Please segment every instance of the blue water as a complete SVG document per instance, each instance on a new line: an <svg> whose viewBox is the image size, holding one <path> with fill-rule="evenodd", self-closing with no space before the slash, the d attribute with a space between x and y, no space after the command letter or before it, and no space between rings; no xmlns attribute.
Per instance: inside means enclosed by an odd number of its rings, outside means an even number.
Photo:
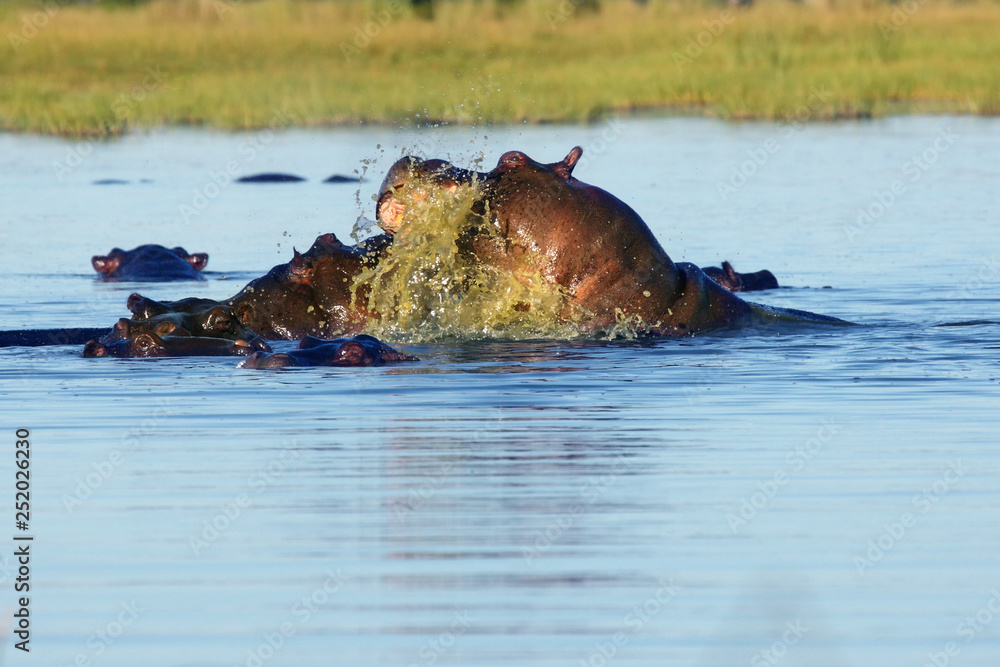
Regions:
<svg viewBox="0 0 1000 667"><path fill-rule="evenodd" d="M423 360L408 366L263 372L237 369L234 359L84 360L76 347L0 349L0 402L8 445L0 469L7 495L14 491L14 429L31 429L31 654L16 650L8 633L4 658L9 665L254 665L807 666L996 665L1000 650L1000 235L1000 119L912 117L796 128L687 119L632 119L587 126L401 130L374 128L230 134L190 130L159 131L94 145L40 137L0 135L1 328L112 325L132 290L158 298L226 297L326 231L348 239L390 163L408 150L491 167L504 151L517 148L542 161L558 161L577 143L587 150L576 175L619 195L645 218L673 259L707 265L728 259L740 270L771 269L786 288L752 296L762 303L810 310L858 322L851 328L772 328L678 340L634 342L470 341L403 347ZM153 242L210 254L208 282L134 286L94 282L89 256ZM281 170L310 178L302 184L211 187L231 161L239 174ZM0 559L4 627L10 628L16 572L11 545ZM361 186L320 184L326 175L366 171ZM129 179L126 185L93 185L99 179Z"/></svg>

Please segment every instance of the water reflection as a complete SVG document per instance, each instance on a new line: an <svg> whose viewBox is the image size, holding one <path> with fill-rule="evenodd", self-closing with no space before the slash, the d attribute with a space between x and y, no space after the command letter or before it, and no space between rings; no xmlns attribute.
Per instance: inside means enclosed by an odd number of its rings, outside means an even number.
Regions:
<svg viewBox="0 0 1000 667"><path fill-rule="evenodd" d="M621 137L579 175L621 194L649 221L672 258L710 265L724 259L772 269L792 289L774 290L758 300L862 322L846 329L781 326L670 341L447 341L403 348L423 359L413 367L246 372L227 359L93 360L70 348L0 349L0 399L11 427L27 425L36 438L32 472L39 619L32 649L39 664L176 665L318 664L371 665L734 665L780 658L771 665L920 665L960 638L954 628L990 601L1000 539L993 526L997 504L1000 328L995 325L999 280L967 281L1000 243L988 156L1000 153L996 119L915 118L807 127L736 196L721 203L713 188L718 171L770 133L767 126L676 120L625 121ZM94 147L94 158L62 186L45 175L66 146L56 140L0 136L19 158L0 197L11 255L0 291L6 327L98 326L121 317L129 287L94 284L86 261L96 251L171 238L208 251L219 274L199 286L143 286L153 298L225 297L325 231L342 236L359 213L353 192L302 188L293 197L232 188L206 208L197 225L179 225L177 209L216 159L239 147L239 136L180 131ZM872 177L890 172L945 121L976 141L954 146L948 158L852 244L842 233L857 207L870 201ZM328 174L330 155L365 155L371 144L393 145L391 131L279 134L258 169ZM561 127L497 129L495 148L558 158L595 128ZM87 641L134 600L145 610L99 657ZM1000 642L988 628L960 648L963 666L995 665ZM969 469L924 511L914 505L955 460ZM157 187L96 188L112 169L154 179ZM472 135L462 129L443 133L446 153L464 150ZM883 535L906 511L917 521L890 544ZM854 562L880 540L891 547L860 572ZM12 565L0 557L0 579Z"/></svg>

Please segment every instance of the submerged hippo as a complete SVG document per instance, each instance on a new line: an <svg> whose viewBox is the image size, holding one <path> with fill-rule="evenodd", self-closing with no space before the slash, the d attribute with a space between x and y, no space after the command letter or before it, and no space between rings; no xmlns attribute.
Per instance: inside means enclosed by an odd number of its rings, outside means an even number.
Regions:
<svg viewBox="0 0 1000 667"><path fill-rule="evenodd" d="M371 336L362 334L349 338L342 338L330 340L309 336L303 339L296 350L286 353L275 353L257 352L239 365L244 368L261 369L312 366L371 366L397 362L418 361L417 358L398 351Z"/></svg>
<svg viewBox="0 0 1000 667"><path fill-rule="evenodd" d="M486 216L496 234L481 234L469 241L469 247L481 261L516 272L537 272L546 280L564 290L570 309L581 317L583 329L605 330L625 320L639 331L656 335L680 336L769 319L784 318L835 323L841 320L784 309L771 309L746 302L718 284L694 264L673 262L636 212L612 194L574 178L571 174L583 151L577 146L562 161L542 165L518 150L503 154L494 170L484 173L460 169L444 161L405 157L393 164L380 189L377 207L378 222L387 233L398 233L407 223L407 201L421 201L442 191L456 192L460 188L478 188L476 212Z"/></svg>
<svg viewBox="0 0 1000 667"><path fill-rule="evenodd" d="M129 252L115 247L108 255L91 257L92 266L101 275L99 279L107 281L153 281L202 280L201 272L207 264L208 257L206 253L189 254L182 246L171 249L155 244L140 245Z"/></svg>
<svg viewBox="0 0 1000 667"><path fill-rule="evenodd" d="M257 338L252 341L182 335L160 335L146 332L130 338L117 340L106 344L96 340L89 341L84 348L83 357L109 357L132 358L196 356L248 356L258 351L270 349L262 339Z"/></svg>
<svg viewBox="0 0 1000 667"><path fill-rule="evenodd" d="M160 336L187 336L233 340L251 340L258 337L257 333L244 325L236 316L232 308L224 304L208 299L186 299L176 302L157 302L133 293L129 298L128 305L133 314L131 319L121 318L99 341L106 344L135 337L144 333L151 333Z"/></svg>
<svg viewBox="0 0 1000 667"><path fill-rule="evenodd" d="M702 269L706 275L720 285L733 292L760 291L778 288L779 284L773 273L767 269L751 273L737 273L728 261L724 261L721 268L715 267L706 267Z"/></svg>

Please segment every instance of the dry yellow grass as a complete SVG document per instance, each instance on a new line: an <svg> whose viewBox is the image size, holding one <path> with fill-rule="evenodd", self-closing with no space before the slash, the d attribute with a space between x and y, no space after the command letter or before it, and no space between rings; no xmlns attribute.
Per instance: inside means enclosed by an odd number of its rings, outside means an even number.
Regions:
<svg viewBox="0 0 1000 667"><path fill-rule="evenodd" d="M628 0L604 0L600 13L581 11L574 0L526 0L507 9L487 2L440 2L433 22L416 17L398 0L335 2L207 0L158 0L131 10L62 5L50 0L48 13L34 5L0 7L0 129L75 135L120 133L130 127L196 123L225 128L369 122L411 123L438 120L472 123L582 121L625 110L653 108L740 118L771 118L858 116L917 110L991 114L1000 112L1000 2L984 0L955 4L935 0L889 5L853 0L826 7L765 0L747 10L663 0L642 6Z"/></svg>

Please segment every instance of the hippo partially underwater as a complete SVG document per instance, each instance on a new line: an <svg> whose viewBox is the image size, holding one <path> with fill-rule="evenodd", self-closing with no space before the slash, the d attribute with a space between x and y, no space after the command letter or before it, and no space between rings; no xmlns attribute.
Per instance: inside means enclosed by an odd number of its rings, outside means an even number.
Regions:
<svg viewBox="0 0 1000 667"><path fill-rule="evenodd" d="M285 353L256 352L248 359L240 364L241 367L257 369L308 366L368 366L407 361L417 361L417 358L395 350L372 336L362 334L353 337L330 340L307 336L302 340L296 350Z"/></svg>
<svg viewBox="0 0 1000 667"><path fill-rule="evenodd" d="M392 252L395 239L421 220L411 219L408 203L467 190L475 196L469 215L483 219L485 227L474 228L456 242L463 256L506 272L539 275L566 298L552 318L571 317L582 332L602 332L625 320L637 335L686 336L722 328L780 321L845 324L842 320L795 310L765 307L746 302L729 290L770 289L777 286L772 273L737 274L727 262L717 273L718 283L694 264L673 262L641 218L629 206L606 191L576 179L572 173L583 152L577 146L561 161L544 165L515 150L504 154L491 172L463 170L444 161L405 157L391 167L379 191L376 218L385 233L348 247L331 234L321 235L309 250L276 267L226 301L195 298L163 303L133 294L127 302L132 318L120 320L113 328L0 332L0 346L88 342L88 356L246 355L258 351L246 367L279 367L317 363L367 364L410 359L373 338L349 344L342 355L335 350L345 342L308 342L302 351L269 357L265 340L298 340L311 335L335 340L358 335L387 314L373 311L367 296L372 287L358 276L378 268ZM328 345L317 353L308 350Z"/></svg>
<svg viewBox="0 0 1000 667"><path fill-rule="evenodd" d="M188 253L182 246L171 249L155 244L145 244L128 251L115 248L107 255L92 257L92 267L100 274L100 280L111 281L148 281L203 280L201 273L208 261L208 255L204 253Z"/></svg>

